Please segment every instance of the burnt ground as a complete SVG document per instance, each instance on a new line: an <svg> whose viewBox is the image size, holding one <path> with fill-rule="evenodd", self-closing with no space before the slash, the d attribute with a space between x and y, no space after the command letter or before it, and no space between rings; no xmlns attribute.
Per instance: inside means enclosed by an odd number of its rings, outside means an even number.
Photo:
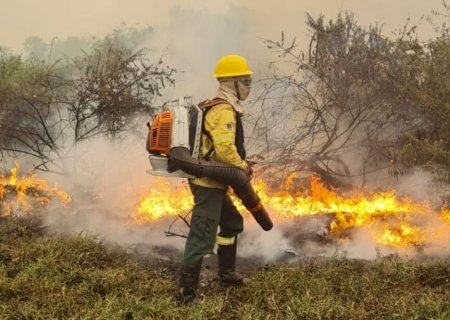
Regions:
<svg viewBox="0 0 450 320"><path fill-rule="evenodd" d="M282 248L276 253L277 258L268 262L262 255L257 255L244 257L240 256L237 257L237 271L245 277L249 278L256 273L262 270L267 270L280 265L293 262L297 262L309 258L304 252L304 247L309 245L314 244L317 253L320 247L326 248L329 251L335 240L329 233L328 226L331 217L322 215L324 216L312 216L299 219L287 227L283 227L283 236L291 238L290 245ZM181 265L182 255L182 250L169 246L154 246L142 243L129 245L126 249L127 254L135 261L146 268L150 268L163 269L176 279ZM200 286L207 290L217 288L218 283L217 272L218 268L216 255L214 254L204 258L202 268ZM238 256L240 250L238 246Z"/></svg>
<svg viewBox="0 0 450 320"><path fill-rule="evenodd" d="M136 244L126 249L127 253L132 260L136 261L145 268L154 269L163 269L176 278L178 274L181 264L183 251L169 246L151 246L143 244ZM237 271L244 276L250 276L256 272L267 268L272 265L265 263L264 259L255 255L254 257L237 257ZM202 277L201 281L203 286L207 286L213 283L217 280L217 272L218 268L216 255L211 255L203 258L202 269Z"/></svg>

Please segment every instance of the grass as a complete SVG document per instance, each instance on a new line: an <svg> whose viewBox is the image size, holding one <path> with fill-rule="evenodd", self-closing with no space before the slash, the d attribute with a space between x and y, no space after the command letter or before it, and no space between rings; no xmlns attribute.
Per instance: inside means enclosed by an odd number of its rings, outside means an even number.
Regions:
<svg viewBox="0 0 450 320"><path fill-rule="evenodd" d="M290 265L282 265L254 272L245 287L222 291L213 288L205 290L206 296L201 303L187 306L178 305L174 298L177 289L175 275L166 269L144 267L129 257L124 251L104 245L97 239L83 235L46 235L37 218L17 218L9 217L0 219L0 319L226 319L450 319L450 258L445 258L422 261L405 261L395 257L381 258L373 262L344 259L313 259Z"/></svg>

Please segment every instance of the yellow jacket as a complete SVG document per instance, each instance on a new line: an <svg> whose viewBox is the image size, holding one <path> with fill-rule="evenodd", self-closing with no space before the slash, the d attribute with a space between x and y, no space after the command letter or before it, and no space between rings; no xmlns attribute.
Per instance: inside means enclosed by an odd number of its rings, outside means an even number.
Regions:
<svg viewBox="0 0 450 320"><path fill-rule="evenodd" d="M235 145L236 127L236 108L229 104L219 104L212 107L206 114L204 121L204 127L207 132L209 132L213 141L211 141L207 135L203 133L201 139L200 155L204 157L213 145L214 147L214 152L209 160L218 161L238 167L246 171L248 170L247 164L240 156ZM192 183L198 185L210 188L226 189L226 186L214 180L205 177L203 178L196 178L191 180Z"/></svg>

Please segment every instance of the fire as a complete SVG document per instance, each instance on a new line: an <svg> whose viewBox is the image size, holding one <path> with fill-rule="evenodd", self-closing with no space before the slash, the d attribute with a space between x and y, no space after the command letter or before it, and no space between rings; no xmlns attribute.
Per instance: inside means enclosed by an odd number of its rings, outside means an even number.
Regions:
<svg viewBox="0 0 450 320"><path fill-rule="evenodd" d="M440 215L442 218L443 219L449 222L450 224L450 208L446 206L444 206L441 210Z"/></svg>
<svg viewBox="0 0 450 320"><path fill-rule="evenodd" d="M328 188L316 177L312 177L309 188L295 190L293 181L295 176L291 174L280 189L273 192L263 180L255 181L254 186L266 208L270 211L272 218L276 221L291 219L318 214L330 216L331 220L329 227L330 233L339 238L345 238L351 230L358 228L369 229L374 241L382 245L397 247L420 246L425 244L440 236L450 232L450 212L449 208L443 208L440 213L433 212L426 202L414 202L408 197L398 198L394 191L376 193L369 195L358 193L348 196L344 196L335 191ZM141 223L166 217L175 216L191 210L193 204L192 197L187 187L171 188L165 180L159 179L149 191L143 195L137 209L136 219ZM238 200L234 199L234 203L243 214L245 210Z"/></svg>
<svg viewBox="0 0 450 320"><path fill-rule="evenodd" d="M25 176L18 176L19 168L17 161L15 167L11 169L9 174L5 175L0 175L0 215L2 216L9 215L16 211L26 212L30 212L34 209L36 209L36 205L43 206L47 206L51 202L53 198L57 198L64 206L68 206L71 201L71 197L56 186L50 186L46 180L39 178L36 174L32 174Z"/></svg>
<svg viewBox="0 0 450 320"><path fill-rule="evenodd" d="M190 210L193 205L193 200L189 190L185 187L171 188L168 182L162 178L155 178L155 187L151 188L148 192L143 195L137 209L138 214L137 218L138 222L143 222L151 220L155 220L167 216L176 216Z"/></svg>
<svg viewBox="0 0 450 320"><path fill-rule="evenodd" d="M423 245L426 243L426 239L424 237L420 228L415 226L410 225L405 223L406 224L400 224L398 228L392 229L388 226L384 227L387 228L376 238L377 242L381 244L386 245L397 247L404 247L411 244L418 245Z"/></svg>

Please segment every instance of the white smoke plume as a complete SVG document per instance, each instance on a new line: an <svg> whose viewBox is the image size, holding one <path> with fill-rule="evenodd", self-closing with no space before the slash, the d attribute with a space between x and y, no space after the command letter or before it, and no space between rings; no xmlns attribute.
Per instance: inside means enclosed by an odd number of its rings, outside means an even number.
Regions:
<svg viewBox="0 0 450 320"><path fill-rule="evenodd" d="M61 209L52 211L46 216L46 223L52 231L77 233L85 232L124 246L136 243L142 243L154 245L170 245L179 246L178 241L174 241L165 237L164 232L169 225L165 223L156 223L149 225L138 225L135 218L138 203L142 194L152 186L154 178L146 174L146 170L150 168L145 147L145 142L135 138L129 138L119 142L112 142L102 138L96 138L80 145L71 152L66 159L68 171L66 176L48 175L49 180L53 181L73 196L73 202L68 210Z"/></svg>

